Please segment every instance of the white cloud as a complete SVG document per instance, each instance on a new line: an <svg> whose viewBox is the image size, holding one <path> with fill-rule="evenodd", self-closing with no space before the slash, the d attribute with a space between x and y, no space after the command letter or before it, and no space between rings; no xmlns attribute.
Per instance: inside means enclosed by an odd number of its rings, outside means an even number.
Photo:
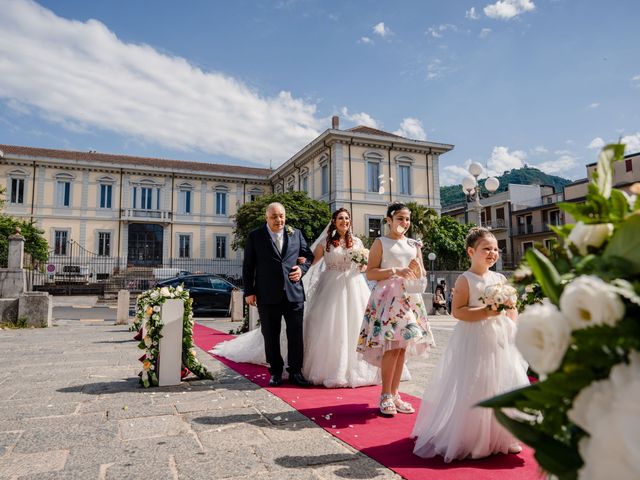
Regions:
<svg viewBox="0 0 640 480"><path fill-rule="evenodd" d="M391 35L392 34L391 30L387 27L385 26L384 22L380 22L373 27L373 32L378 35L384 38Z"/></svg>
<svg viewBox="0 0 640 480"><path fill-rule="evenodd" d="M362 36L359 40L358 43L365 44L373 44L373 42L371 38L366 36Z"/></svg>
<svg viewBox="0 0 640 480"><path fill-rule="evenodd" d="M466 18L473 20L476 20L480 18L480 17L477 12L476 13L475 7L471 7L470 9L466 11L465 15L465 19Z"/></svg>
<svg viewBox="0 0 640 480"><path fill-rule="evenodd" d="M596 149L598 150L602 148L605 144L604 140L600 137L595 137L590 143L587 147L589 149Z"/></svg>
<svg viewBox="0 0 640 480"><path fill-rule="evenodd" d="M407 138L417 140L426 140L427 138L426 133L423 128L421 121L415 118L409 117L402 120L401 124L399 129L393 132L395 134Z"/></svg>
<svg viewBox="0 0 640 480"><path fill-rule="evenodd" d="M283 161L316 136L326 120L316 119L316 106L296 98L287 90L271 97L263 95L236 78L217 72L203 71L182 58L161 53L150 46L123 42L103 24L95 20L83 22L67 20L29 0L2 1L3 11L0 22L0 99L26 106L44 118L70 128L109 130L133 139L182 150L198 150L212 154L220 154L268 165L270 160Z"/></svg>
<svg viewBox="0 0 640 480"><path fill-rule="evenodd" d="M640 132L622 137L621 142L626 145L625 152L627 154L635 153L640 152Z"/></svg>
<svg viewBox="0 0 640 480"><path fill-rule="evenodd" d="M488 17L496 19L508 20L526 12L532 11L535 9L535 5L532 0L500 0L495 3L485 6L483 10L485 15Z"/></svg>
<svg viewBox="0 0 640 480"><path fill-rule="evenodd" d="M509 147L501 146L494 147L490 158L487 163L488 169L490 175L501 175L504 171L523 167L527 155L524 151L518 150L509 153Z"/></svg>
<svg viewBox="0 0 640 480"><path fill-rule="evenodd" d="M559 149L554 151L554 154L559 155L571 155L573 154L572 151L563 149Z"/></svg>
<svg viewBox="0 0 640 480"><path fill-rule="evenodd" d="M368 114L364 112L357 113L353 114L349 114L347 106L341 109L341 115L346 119L351 121L357 125L363 125L368 126L374 128L380 128L379 123Z"/></svg>
<svg viewBox="0 0 640 480"><path fill-rule="evenodd" d="M561 176L565 177L567 172L578 165L578 158L572 155L564 154L557 158L557 159L539 163L533 166L548 174L553 175L561 174Z"/></svg>
<svg viewBox="0 0 640 480"><path fill-rule="evenodd" d="M441 60L436 58L427 66L427 79L432 80L437 79L442 77L446 74L451 71L451 67L446 66Z"/></svg>
<svg viewBox="0 0 640 480"><path fill-rule="evenodd" d="M545 147L541 145L539 146L537 146L532 149L532 153L537 154L543 155L548 153L548 149Z"/></svg>
<svg viewBox="0 0 640 480"><path fill-rule="evenodd" d="M451 24L442 24L438 26L429 27L426 33L430 35L435 38L441 38L446 31L451 31L455 32L459 30L455 25Z"/></svg>
<svg viewBox="0 0 640 480"><path fill-rule="evenodd" d="M492 31L492 29L490 28L482 28L478 36L482 39L486 38Z"/></svg>
<svg viewBox="0 0 640 480"><path fill-rule="evenodd" d="M467 160L465 163L465 166L451 165L445 167L441 169L440 176L439 180L441 185L452 185L461 184L462 180L466 177L470 176L468 170L468 166L471 162L471 160Z"/></svg>
<svg viewBox="0 0 640 480"><path fill-rule="evenodd" d="M637 75L633 76L631 80L633 81L636 87L640 87L640 75Z"/></svg>
<svg viewBox="0 0 640 480"><path fill-rule="evenodd" d="M600 103L598 102L594 102L592 103L585 108L588 109L595 109L599 107L600 105Z"/></svg>

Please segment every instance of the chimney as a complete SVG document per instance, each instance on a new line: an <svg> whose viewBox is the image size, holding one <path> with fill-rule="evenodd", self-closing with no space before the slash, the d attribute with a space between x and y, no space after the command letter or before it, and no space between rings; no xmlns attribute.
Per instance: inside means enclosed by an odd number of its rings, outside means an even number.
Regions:
<svg viewBox="0 0 640 480"><path fill-rule="evenodd" d="M338 130L339 128L339 116L335 115L332 118L332 129L334 129Z"/></svg>

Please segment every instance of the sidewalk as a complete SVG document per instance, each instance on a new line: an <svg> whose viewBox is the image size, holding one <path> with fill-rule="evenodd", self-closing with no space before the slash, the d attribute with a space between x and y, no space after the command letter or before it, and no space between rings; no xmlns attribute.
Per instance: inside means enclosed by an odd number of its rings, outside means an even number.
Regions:
<svg viewBox="0 0 640 480"><path fill-rule="evenodd" d="M77 323L42 329L0 330L0 461L0 479L123 479L142 478L165 479L267 479L400 478L394 473L333 437L279 399L240 376L200 350L198 356L214 375L214 381L190 381L176 387L143 389L138 386L139 357L141 353L126 327L109 324L95 325ZM429 359L409 363L413 379L400 385L403 391L420 397L427 377L450 333L446 317L436 318L433 327L439 347ZM227 332L226 322L218 320L202 320L203 324Z"/></svg>

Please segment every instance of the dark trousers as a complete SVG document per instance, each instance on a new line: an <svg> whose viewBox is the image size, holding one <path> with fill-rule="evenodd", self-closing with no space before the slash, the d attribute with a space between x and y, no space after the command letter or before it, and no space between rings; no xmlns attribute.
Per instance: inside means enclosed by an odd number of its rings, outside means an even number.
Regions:
<svg viewBox="0 0 640 480"><path fill-rule="evenodd" d="M282 374L284 365L280 349L281 320L284 315L287 336L288 354L288 372L292 374L301 372L303 361L303 319L304 303L292 303L285 299L278 304L258 304L258 308L261 325L261 332L264 339L266 359L269 365L269 374Z"/></svg>

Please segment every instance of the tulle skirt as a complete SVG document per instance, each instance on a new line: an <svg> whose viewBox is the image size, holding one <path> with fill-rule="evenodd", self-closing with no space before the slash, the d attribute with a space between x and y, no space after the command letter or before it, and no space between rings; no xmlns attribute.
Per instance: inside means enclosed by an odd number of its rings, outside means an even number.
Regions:
<svg viewBox="0 0 640 480"><path fill-rule="evenodd" d="M412 434L416 441L414 451L416 455L425 458L441 455L447 463L455 459L480 458L496 453L505 453L517 441L494 417L492 409L473 406L481 401L499 394L528 384L527 366L514 344L515 325L506 315L477 322L459 321L425 391Z"/></svg>

